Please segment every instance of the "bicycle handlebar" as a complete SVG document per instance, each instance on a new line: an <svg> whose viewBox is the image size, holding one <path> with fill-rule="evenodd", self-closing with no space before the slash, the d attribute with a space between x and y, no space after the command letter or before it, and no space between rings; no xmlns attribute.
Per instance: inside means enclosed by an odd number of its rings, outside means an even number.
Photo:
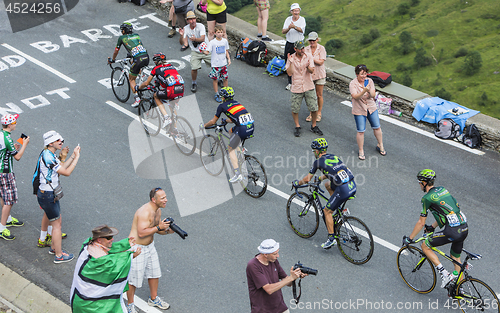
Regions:
<svg viewBox="0 0 500 313"><path fill-rule="evenodd" d="M216 129L216 131L221 131L223 129L227 132L229 131L226 128L226 126L228 123L226 119L222 119L220 124L217 124L217 123L211 126L207 127L202 127L205 129ZM201 125L200 126L201 128Z"/></svg>
<svg viewBox="0 0 500 313"><path fill-rule="evenodd" d="M130 61L132 59L129 57L127 57L123 59L114 60L114 61L110 58L112 57L108 57L108 64L112 70L113 68L112 64L117 63L118 63L122 64Z"/></svg>
<svg viewBox="0 0 500 313"><path fill-rule="evenodd" d="M295 187L295 191L300 197L300 194L298 194L298 189L301 188L309 187L310 188L316 188L322 193L326 192L320 187L321 182L317 176L314 176L314 181L310 181L306 184L301 185L297 186L292 186L292 191Z"/></svg>

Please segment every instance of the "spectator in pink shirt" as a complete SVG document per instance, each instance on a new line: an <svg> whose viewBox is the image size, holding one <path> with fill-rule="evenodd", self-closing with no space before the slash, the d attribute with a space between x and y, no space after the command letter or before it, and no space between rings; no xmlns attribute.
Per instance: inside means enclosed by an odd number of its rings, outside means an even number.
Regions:
<svg viewBox="0 0 500 313"><path fill-rule="evenodd" d="M303 97L304 99L313 119L310 131L322 137L323 134L316 124L318 107L316 94L312 75L315 70L314 60L312 55L304 51L305 47L303 41L299 40L294 43L295 54L288 54L286 65L287 74L292 77L291 94L291 104L292 114L295 125L294 135L299 138L301 129L298 116Z"/></svg>
<svg viewBox="0 0 500 313"><path fill-rule="evenodd" d="M374 98L376 94L373 79L367 78L368 68L362 64L356 66L355 69L356 78L351 81L349 87L352 98L352 112L356 123L357 133L357 137L356 137L359 150L358 157L361 160L365 160L364 149L364 133L366 129L366 120L368 119L373 130L378 143L376 149L383 157L388 153L384 150L382 134L378 112Z"/></svg>
<svg viewBox="0 0 500 313"><path fill-rule="evenodd" d="M316 121L318 122L321 121L321 115L323 104L323 89L326 82L326 71L324 63L326 59L326 51L325 47L317 43L321 40L316 32L311 32L308 36L309 46L305 47L305 53L310 54L313 56L315 68L312 78L314 83L316 92L318 107L317 117ZM310 113L306 120L308 123L313 119Z"/></svg>

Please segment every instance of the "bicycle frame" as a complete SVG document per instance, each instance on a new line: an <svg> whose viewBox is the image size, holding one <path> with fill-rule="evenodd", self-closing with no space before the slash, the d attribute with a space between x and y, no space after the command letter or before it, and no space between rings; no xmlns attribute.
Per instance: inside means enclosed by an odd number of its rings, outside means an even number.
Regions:
<svg viewBox="0 0 500 313"><path fill-rule="evenodd" d="M320 209L318 213L322 218L326 227L326 222L323 210L324 208L321 202L321 198L328 202L329 198L324 195L325 191L321 189L319 179L315 176L313 176L314 181L303 185L297 186L295 191L301 199L303 197L298 193L298 189L308 187L311 194L312 199L316 204L316 206ZM342 212L346 211L345 214L349 214L349 210L345 206L348 200L347 198L340 206L335 209L337 211L334 215L334 225L337 225L339 221L343 218L344 213Z"/></svg>
<svg viewBox="0 0 500 313"><path fill-rule="evenodd" d="M482 256L478 254L474 254L463 249L461 250L466 253L466 256L463 263L458 262L448 255L436 247L431 247L431 251L432 250L454 264L460 266L460 271L458 277L458 279L449 286L448 290L454 292L457 283L469 277L467 270L471 269L472 265L467 261L470 259L480 259ZM430 232L425 234L421 237L414 241L415 244L420 242L426 239L431 236L434 232ZM425 256L417 263L416 267L420 267L428 256ZM458 299L461 297L457 297Z"/></svg>
<svg viewBox="0 0 500 313"><path fill-rule="evenodd" d="M237 169L234 169L231 161L229 155L228 145L226 145L224 138L229 142L230 137L226 134L227 133L229 133L226 127L227 123L228 122L223 122L220 124L216 124L208 128L209 129L214 129L217 136L216 138L221 145L223 149L224 155L226 158L233 171ZM199 126L202 131L204 137L208 136L207 135L205 129L206 128ZM241 150L240 154L244 154L245 149L243 147L243 142L239 144L241 145ZM236 150L238 160L240 161L240 157L238 157L238 149L234 149ZM223 132L223 131L227 132L226 133Z"/></svg>

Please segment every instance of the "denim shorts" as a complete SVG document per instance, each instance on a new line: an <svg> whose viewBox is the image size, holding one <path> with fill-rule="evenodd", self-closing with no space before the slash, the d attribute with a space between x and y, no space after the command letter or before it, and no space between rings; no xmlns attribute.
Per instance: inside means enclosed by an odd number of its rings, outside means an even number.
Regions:
<svg viewBox="0 0 500 313"><path fill-rule="evenodd" d="M366 128L366 120L368 119L369 122L373 130L380 128L380 122L378 112L378 110L373 111L375 112L371 113L367 112L367 116L361 115L354 115L354 117L356 124L357 132L365 132Z"/></svg>
<svg viewBox="0 0 500 313"><path fill-rule="evenodd" d="M52 191L43 191L39 189L37 193L37 199L40 206L44 211L50 221L54 221L60 218L60 206L59 201L54 201L54 192Z"/></svg>

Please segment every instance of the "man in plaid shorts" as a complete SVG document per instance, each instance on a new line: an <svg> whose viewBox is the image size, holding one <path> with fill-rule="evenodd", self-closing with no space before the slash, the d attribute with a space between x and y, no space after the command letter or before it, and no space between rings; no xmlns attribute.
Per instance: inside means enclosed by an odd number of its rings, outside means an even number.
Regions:
<svg viewBox="0 0 500 313"><path fill-rule="evenodd" d="M10 136L11 132L15 130L17 123L18 114L6 114L0 118L0 121L2 125L2 131L0 137L0 191L2 208L2 212L0 224L0 237L6 240L14 240L15 236L11 235L10 230L6 227L17 226L22 226L25 224L10 215L12 205L18 202L18 197L15 176L13 172L13 159L20 160L29 142L29 136L22 136L20 139L22 146L13 142Z"/></svg>
<svg viewBox="0 0 500 313"><path fill-rule="evenodd" d="M127 313L137 313L133 302L136 288L141 288L144 277L148 279L150 294L148 301L148 306L155 306L165 310L169 308L169 304L161 299L157 294L158 287L161 274L159 259L154 244L154 233L162 235L170 234L174 232L170 227L170 222L166 222L166 219L161 220L161 209L166 207L167 200L166 193L159 187L151 190L149 195L150 201L137 210L134 216L132 227L129 236L136 238L136 246L141 248L141 254L136 257L132 261L129 277L129 289L127 292Z"/></svg>

